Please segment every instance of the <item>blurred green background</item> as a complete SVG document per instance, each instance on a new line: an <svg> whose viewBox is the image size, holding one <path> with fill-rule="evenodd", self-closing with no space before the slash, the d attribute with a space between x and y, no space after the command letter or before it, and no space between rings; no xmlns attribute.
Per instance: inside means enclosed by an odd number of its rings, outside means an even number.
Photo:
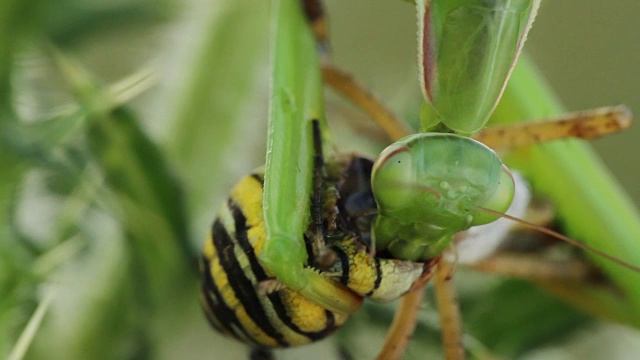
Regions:
<svg viewBox="0 0 640 360"><path fill-rule="evenodd" d="M640 13L640 2L629 0L620 0L612 2L588 1L543 1L543 5L527 46L541 69L568 109L575 110L610 104L627 104L636 115L640 116L640 96L638 96L638 84L640 84L640 72L637 67L640 62L640 26L637 20ZM594 146L621 182L636 204L640 204L640 188L637 183L640 176L640 127L636 122L632 129L624 133L595 141Z"/></svg>
<svg viewBox="0 0 640 360"><path fill-rule="evenodd" d="M197 274L191 253L200 247L216 208L237 178L264 162L268 80L268 2L260 0L92 0L27 1L3 0L0 4L0 52L0 90L9 74L14 112L2 107L3 146L8 146L7 159L2 158L0 272L0 357L7 355L39 302L53 288L55 297L27 359L243 358L246 349L215 334L204 321L197 302ZM570 111L624 102L640 115L640 99L636 94L639 59L640 3L633 1L544 1L526 47ZM635 359L640 350L640 338L635 331L594 321L527 284L469 273L459 276L469 344L480 358L495 356L546 359L555 357ZM335 61L354 74L403 117L416 117L420 100L415 67L415 10L401 0L327 0ZM337 354L336 343L356 354L355 358L370 359L391 316L389 306L370 305L332 341L284 354L285 359L318 359ZM640 156L640 127L593 143L636 203L640 205ZM427 352L438 358L438 326L433 311L424 309L417 339L409 350L409 358L421 358ZM329 116L366 123L365 116L329 94ZM55 137L51 131L12 130L15 119L35 125L54 118Z"/></svg>

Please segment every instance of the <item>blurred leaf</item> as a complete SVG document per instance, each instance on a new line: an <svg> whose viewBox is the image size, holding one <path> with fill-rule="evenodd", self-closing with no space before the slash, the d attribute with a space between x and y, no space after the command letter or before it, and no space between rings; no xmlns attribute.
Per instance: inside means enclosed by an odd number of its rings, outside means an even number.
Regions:
<svg viewBox="0 0 640 360"><path fill-rule="evenodd" d="M158 316L169 309L177 311L176 303L193 282L184 282L185 278L195 277L195 270L188 266L191 255L188 245L188 235L181 187L169 166L161 149L156 146L139 126L137 119L127 110L118 105L112 94L106 90L74 60L58 52L56 57L79 102L81 119L80 128L86 129L86 144L92 156L87 158L91 162L84 166L90 170L98 166L99 174L88 171L84 182L97 189L95 204L118 220L118 226L122 226L123 243L116 258L107 259L101 273L94 273L96 269L87 261L88 253L79 261L75 261L75 272L93 273L95 277L105 277L99 288L88 287L85 297L101 293L102 297L90 299L83 307L83 312L62 327L71 333L81 331L73 336L66 334L67 348L59 353L60 358L76 358L89 354L94 358L128 358L149 357L158 341L156 329L165 321ZM92 212L89 207L84 213L73 213L66 218L79 220ZM53 316L60 316L65 310L53 306ZM91 248L100 245L88 236L87 241ZM39 346L54 346L42 339ZM96 176L105 176L103 181ZM70 127L76 129L78 124Z"/></svg>
<svg viewBox="0 0 640 360"><path fill-rule="evenodd" d="M186 220L182 190L177 178L166 161L162 151L141 128L138 121L131 112L118 103L113 93L104 88L73 59L56 51L55 55L59 65L66 76L86 116L88 149L94 154L94 159L104 172L106 183L115 194L124 208L123 220L133 229L146 233L138 240L143 241L150 239L168 242L159 248L166 253L165 259L179 259L181 254L184 261L189 256ZM174 252L176 243L183 249L180 255ZM156 229L155 233L147 229Z"/></svg>
<svg viewBox="0 0 640 360"><path fill-rule="evenodd" d="M54 272L56 280L46 287L56 292L48 317L39 332L30 354L32 359L131 359L141 355L140 351L147 352L149 334L148 330L151 311L147 292L140 277L140 263L129 249L131 246L115 221L105 221L105 214L94 210L85 214L79 236L81 242L90 244L82 254Z"/></svg>
<svg viewBox="0 0 640 360"><path fill-rule="evenodd" d="M131 0L127 1L119 0L62 0L49 3L46 9L47 13L45 25L46 31L58 46L69 46L91 37L97 33L111 31L119 27L140 28L167 19L175 9L174 0Z"/></svg>
<svg viewBox="0 0 640 360"><path fill-rule="evenodd" d="M170 230L169 239L186 245L188 236L185 221L185 214L181 189L175 177L164 161L161 152L141 130L130 112L123 108L119 108L103 117L91 119L91 123L89 127L89 144L97 160L104 170L107 183L116 194L123 197L123 201L140 208L137 213L133 211L125 216L131 228L138 228L137 223L146 215L156 217L158 221L167 221L165 230ZM163 237L153 239L155 241L163 240ZM154 227L163 228L159 223ZM170 244L165 244L170 248Z"/></svg>
<svg viewBox="0 0 640 360"><path fill-rule="evenodd" d="M461 303L465 321L465 328L484 345L499 355L508 358L513 358L521 355L527 351L551 343L559 343L573 331L588 324L588 317L536 287L532 283L516 280L504 280L495 286L488 288L484 288L482 293L475 293L472 299L463 297Z"/></svg>
<svg viewBox="0 0 640 360"><path fill-rule="evenodd" d="M31 344L35 335L41 326L42 320L47 311L52 299L52 293L47 293L47 295L42 299L19 338L9 356L9 360L18 360L23 359Z"/></svg>
<svg viewBox="0 0 640 360"><path fill-rule="evenodd" d="M251 169L241 162L256 144L263 143L267 135L259 129L266 129L266 100L254 119L248 110L256 101L256 89L266 89L266 83L258 72L268 59L267 46L269 2L257 0L245 1L221 0L216 2L215 11L207 17L208 24L199 41L201 45L188 63L182 65L187 70L179 97L169 140L169 152L174 156L187 190L188 209L195 229L207 229L218 203L213 200L221 200L237 177Z"/></svg>
<svg viewBox="0 0 640 360"><path fill-rule="evenodd" d="M5 121L9 119L4 117L4 115L11 112L12 107L11 102L11 92L10 88L12 67L14 67L15 55L22 45L26 35L33 23L38 12L38 6L39 2L36 0L4 0L0 2L0 121Z"/></svg>

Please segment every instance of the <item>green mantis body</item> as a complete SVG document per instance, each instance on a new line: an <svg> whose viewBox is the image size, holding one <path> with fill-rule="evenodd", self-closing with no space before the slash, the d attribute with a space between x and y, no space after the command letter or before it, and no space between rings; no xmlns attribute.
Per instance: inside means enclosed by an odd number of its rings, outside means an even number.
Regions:
<svg viewBox="0 0 640 360"><path fill-rule="evenodd" d="M470 134L483 127L504 90L538 6L538 1L514 2L508 1L493 3L440 2L435 1L428 4L418 1L420 25L425 29L420 40L423 89L431 105L426 106L422 129L445 126L465 134ZM315 300L331 309L350 310L327 295L312 289L320 280L311 274L305 274L303 265L306 255L301 250L299 237L306 222L304 212L291 212L290 209L304 209L307 203L311 175L309 171L309 140L308 121L312 118L323 120L316 59L306 58L303 50L313 51L313 39L307 31L286 31L293 26L301 26L294 1L283 1L276 6L277 16L274 53L275 67L265 182L265 218L270 241L260 260L276 274L284 284L313 296ZM391 246L396 256L411 259L424 259L439 255L451 240L453 234L474 225L491 221L493 217L474 213L482 203L458 207L458 215L436 215L436 223L426 226L438 230L421 232L435 235L426 239L428 246L403 239ZM406 205L409 210L417 204L410 196L421 192L432 199L425 201L427 211L418 217L432 217L433 199L440 196L432 191L434 187L415 185L399 190L391 185L407 171L395 169L390 180L384 175L381 199L392 198L390 205L379 204L380 215L378 222L381 245L393 244L395 240L382 238L389 233L402 232L401 225L385 220L385 213L398 213L397 218L406 218L409 213L393 208L399 199L410 199ZM491 190L503 185L508 190L491 191L480 201L489 201L499 211L504 211L510 202L512 185L508 185L502 163L493 161L486 167L493 170ZM439 135L456 146L466 148L459 153L472 154L479 148L474 145L461 145L466 141L451 135ZM456 29L455 20L470 26L461 35L474 39L466 43L448 28L452 21ZM463 45L457 49L469 50L455 60L449 43ZM478 67L470 61L478 54L485 56ZM434 157L431 161L452 162L451 158ZM420 144L415 155L427 158ZM285 196L292 188L297 194L295 199ZM298 149L297 157L291 157L292 149ZM432 36L432 40L425 39L424 34ZM549 99L540 99L550 105ZM417 219L407 221L414 224Z"/></svg>

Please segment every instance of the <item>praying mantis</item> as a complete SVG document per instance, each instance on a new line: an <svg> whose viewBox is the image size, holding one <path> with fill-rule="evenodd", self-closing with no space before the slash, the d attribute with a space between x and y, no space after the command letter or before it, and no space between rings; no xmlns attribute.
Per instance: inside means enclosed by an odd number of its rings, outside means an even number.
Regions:
<svg viewBox="0 0 640 360"><path fill-rule="evenodd" d="M265 51L270 2L216 0L214 5L204 3L192 9L206 25L184 34L176 26L170 33L186 41L163 43L162 59L170 53L167 69L162 65L133 72L141 65L108 46L98 62L82 55L96 48L105 49L103 33L121 32L118 44L159 51L147 37L137 42L118 25L146 15L134 10L141 2L156 12L159 6L141 0L119 5L119 11L102 3L94 14L90 3L80 13L56 3L52 8L66 13L59 24L68 30L61 41L41 15L52 14L45 3L10 1L0 9L6 28L0 70L3 166L2 289L2 355L10 358L159 357L207 357L213 352L223 358L239 358L246 348L211 334L193 299L197 282L193 254L212 219L217 192L227 194L233 178L264 162L264 134L266 107L256 110L263 102L269 81L262 66L270 60ZM463 345L475 357L487 354L512 358L550 342L528 332L540 321L548 326L541 330L556 342L561 331L549 326L579 306L598 316L633 323L636 296L619 296L633 293L634 274L594 256L610 269L604 285L615 288L613 294L591 284L533 281L574 303L555 311L546 308L524 320L520 316L547 298L529 282L516 282L465 270L469 267L487 271L494 263L463 265L464 250L458 245L460 259L454 273L464 319ZM534 186L534 194L544 194L555 207L560 230L628 261L633 261L638 217L609 186L603 169L573 152L578 146L543 145L499 154L509 166L515 165ZM382 75L415 68L415 7L393 0L389 11L379 11L378 22L370 22L365 40L352 41L352 31L334 31L331 41L335 63L350 69L405 120L418 119L420 93L416 74L404 78L405 87L369 79L359 69L373 60L385 65L376 71ZM379 306L366 301L345 326L327 341L278 353L281 358L328 358L325 349L340 350L343 357L374 358L384 340L377 330L389 327L393 305ZM331 131L321 130L325 160L342 153L356 141L367 142L357 152L375 157L390 140L370 126L360 129L362 113L328 91L327 108ZM491 121L544 119L561 111L524 58L519 64ZM390 344L399 347L409 328L402 321L419 321L404 356L409 358L439 357L442 325L433 319L430 302L408 297L401 309L410 309L411 298L418 312L402 311ZM377 40L382 28L408 39L412 66L400 65L386 56L402 46L388 46ZM38 101L40 85L46 88L59 77L24 82L46 69L60 75L65 82L54 89L75 92L62 102ZM381 3L328 2L330 21L344 15L354 20ZM131 76L107 86L101 68L126 70ZM344 59L339 47L352 46L358 55L354 66ZM399 8L404 30L384 22ZM51 200L63 208L60 216L52 216L46 203L32 200ZM22 132L31 120L38 120L34 138ZM175 90L164 96L154 91L159 81ZM588 343L609 343L611 339L591 335ZM312 131L290 131L289 135L311 137ZM202 41L200 49L185 49L192 40ZM429 283L451 283L445 276L432 278ZM130 103L133 96L145 92L145 101ZM301 21L291 29L303 32L307 25ZM488 237L503 238L490 230L479 231ZM55 52L40 40L53 39ZM314 174L313 167L300 167L303 174ZM180 76L163 81L178 68ZM554 192L569 195L569 200L553 196ZM491 314L478 317L478 306ZM595 199L607 199L606 203L588 205ZM470 293L468 282L482 289ZM576 235L565 224L587 235ZM186 195L187 211L182 205L182 194ZM42 193L56 196L37 199ZM564 205L579 198L580 204ZM339 6L353 7L341 13ZM564 155L569 162L557 164ZM477 286L479 276L487 281Z"/></svg>
<svg viewBox="0 0 640 360"><path fill-rule="evenodd" d="M308 120L315 119L324 139L328 137L323 113L318 66L311 53L312 41L308 32L291 30L300 27L300 15L295 15L297 3L282 1L275 6L274 71L266 168L264 175L264 218L266 238L255 251L260 263L283 286L336 313L352 313L359 305L359 301L351 298L341 287L332 284L318 272L304 266L310 253L304 249L301 237L308 225L307 211L292 211L287 209L308 209L310 205L313 152L313 138L317 143L318 135L310 136ZM535 15L539 2L503 3L504 8L494 5L456 2L443 5L435 1L428 5L418 1L418 8L422 50L421 57L423 92L431 101L432 107L427 106L421 129L426 130L435 126L441 131L445 129L439 122L466 135L472 134L483 127L499 99ZM471 226L492 221L496 213L503 213L509 205L511 195L499 195L494 199L491 192L482 201L488 200L490 205L462 205L465 215L453 229L442 235L435 247L424 250L425 244L415 247L415 242L406 241L407 231L401 230L398 223L382 223L393 212L392 218L402 220L413 214L389 209L400 203L409 202L411 208L418 204L412 199L415 189L410 186L403 188L403 177L415 170L402 168L384 172L385 164L412 163L411 157L390 161L384 157L410 152L414 142L420 144L425 136L413 136L383 153L382 165L374 165L373 186L376 187L376 170L384 180L382 188L390 193L377 197L379 213L372 234L396 259L423 260L438 258L452 240L452 235ZM446 34L447 16L457 11L462 8L462 16L452 19L463 23L454 24L452 28L469 25L471 31L460 42L483 55L490 55L480 73L479 87L470 89L471 97L467 108L459 106L458 101L469 100L457 93L469 70L466 57L456 62L454 54L438 48L439 53L429 48L433 43L451 41L449 51L456 50L456 34ZM457 322L454 318L444 331L447 358L456 359L464 356ZM439 263L435 275L443 307L454 298L447 284L450 272L445 263ZM477 150L466 145L475 143L464 136L443 134L432 137L453 142L463 148L458 154L473 153ZM385 346L379 358L396 358L401 356L403 347L392 343L397 340L392 329L391 344ZM443 218L445 222L428 225L435 230L446 228L451 220L449 215L429 215L430 207L420 217ZM628 117L624 108L605 112L604 117ZM425 203L432 204L443 196L428 185L426 193L433 198ZM408 295L402 308L410 308L420 301L420 297ZM492 180L495 184L510 186L505 172L498 171L503 174ZM210 271L208 262L218 261L216 253L209 252L205 259L205 272ZM472 122L460 122L460 108L464 116L471 114ZM320 20L316 37L323 40L323 25ZM493 34L498 37L491 46L483 47L486 36L491 43ZM407 330L411 331L410 325L400 325L400 334ZM455 310L448 309L447 314L456 318ZM491 167L504 169L499 161ZM401 239L400 244L395 246L392 239ZM477 49L469 42L480 41ZM443 54L444 60L431 58ZM416 145L417 153L426 149ZM442 70L442 85L437 77ZM512 50L505 54L502 46ZM397 318L407 317L401 311ZM420 218L408 221L414 224ZM474 213L477 209L485 214Z"/></svg>

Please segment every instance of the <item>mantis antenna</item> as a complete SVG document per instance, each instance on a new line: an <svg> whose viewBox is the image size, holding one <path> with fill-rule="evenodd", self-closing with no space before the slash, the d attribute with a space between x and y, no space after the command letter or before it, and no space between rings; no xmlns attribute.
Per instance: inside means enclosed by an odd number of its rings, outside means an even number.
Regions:
<svg viewBox="0 0 640 360"><path fill-rule="evenodd" d="M550 229L507 214L486 208L480 207L476 207L477 211L485 212L490 214L508 219L535 230L566 242L572 245L593 253L609 260L632 271L640 273L640 267L629 263L590 246L572 238Z"/></svg>

